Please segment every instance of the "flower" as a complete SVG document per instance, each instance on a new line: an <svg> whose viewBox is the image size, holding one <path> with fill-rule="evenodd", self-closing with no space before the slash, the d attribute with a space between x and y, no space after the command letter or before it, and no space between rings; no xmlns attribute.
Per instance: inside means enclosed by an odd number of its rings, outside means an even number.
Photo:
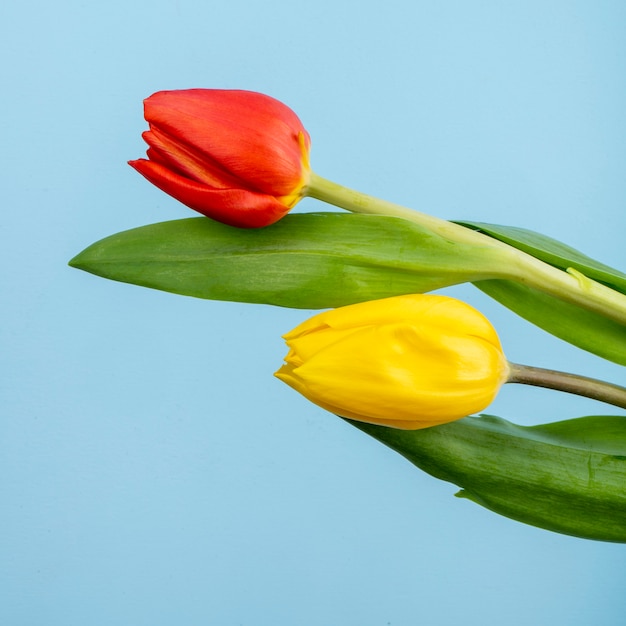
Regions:
<svg viewBox="0 0 626 626"><path fill-rule="evenodd" d="M342 307L316 315L284 336L289 349L285 362L275 375L317 405L346 418L403 429L419 429L456 420L483 409L491 403L508 376L509 366L494 328L482 314L464 302L445 296L417 294L399 296Z"/></svg>
<svg viewBox="0 0 626 626"><path fill-rule="evenodd" d="M302 196L310 175L308 160L310 137L295 113L284 104L268 96L250 91L206 89L159 91L144 101L145 117L151 129L142 134L148 145L147 158L129 161L130 165L159 188L193 209L213 219L234 226L249 228L266 226L280 219L295 205Z"/></svg>

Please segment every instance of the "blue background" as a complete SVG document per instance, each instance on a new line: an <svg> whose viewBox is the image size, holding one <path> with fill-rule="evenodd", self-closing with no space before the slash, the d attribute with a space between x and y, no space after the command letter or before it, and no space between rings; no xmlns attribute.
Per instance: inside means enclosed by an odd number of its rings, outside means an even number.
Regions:
<svg viewBox="0 0 626 626"><path fill-rule="evenodd" d="M195 300L108 281L69 268L66 261L95 240L143 224L191 216L191 212L150 185L125 163L144 154L142 99L156 90L195 87L244 88L268 93L292 106L313 136L312 166L319 174L363 191L443 217L519 225L554 236L609 264L626 268L626 4L620 1L540 1L354 2L335 0L300 3L285 0L209 2L178 0L4 3L0 9L2 176L0 376L0 623L13 626L40 625L393 625L615 626L626 613L626 546L591 542L546 532L502 518L468 501L452 498L456 488L423 474L393 452L309 403L271 376L286 352L280 336L310 315L305 311ZM624 369L584 353L531 327L468 285L447 291L474 304L494 321L510 359L625 382ZM488 410L523 425L615 410L595 402L509 385ZM297 211L324 209L318 202L305 199Z"/></svg>

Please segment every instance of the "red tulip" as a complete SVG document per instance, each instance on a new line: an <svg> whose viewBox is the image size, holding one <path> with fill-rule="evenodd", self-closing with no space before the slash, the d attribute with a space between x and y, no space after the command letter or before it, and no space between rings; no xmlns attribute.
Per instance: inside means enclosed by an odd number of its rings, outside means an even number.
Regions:
<svg viewBox="0 0 626 626"><path fill-rule="evenodd" d="M234 226L249 228L266 226L279 220L299 201L308 182L310 171L308 163L310 137L295 113L285 105L269 96L249 91L192 89L188 90L157 92L144 101L145 117L151 129L142 134L148 145L147 158L130 161L130 165L159 188L191 208L213 219Z"/></svg>

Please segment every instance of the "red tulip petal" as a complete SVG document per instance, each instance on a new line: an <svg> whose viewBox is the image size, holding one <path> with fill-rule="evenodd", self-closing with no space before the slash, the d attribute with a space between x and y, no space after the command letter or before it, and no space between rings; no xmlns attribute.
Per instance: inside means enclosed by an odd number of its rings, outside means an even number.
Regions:
<svg viewBox="0 0 626 626"><path fill-rule="evenodd" d="M277 221L289 211L289 207L285 206L272 196L239 189L214 189L183 177L173 172L164 165L144 159L129 161L130 165L156 186L192 209L217 221L233 226L244 228L255 228L269 225Z"/></svg>
<svg viewBox="0 0 626 626"><path fill-rule="evenodd" d="M150 147L147 152L149 160L154 160L166 166L170 169L188 178L215 188L223 188L246 187L246 182L238 179L226 171L213 159L202 154L192 146L177 142L176 139L154 128L145 132L141 135Z"/></svg>
<svg viewBox="0 0 626 626"><path fill-rule="evenodd" d="M295 113L280 102L268 96L254 92L226 90L192 89L188 90L158 92L145 100L145 117L151 126L200 151L204 158L211 158L237 177L248 181L258 190L276 196L288 195L300 184L302 177L302 151L298 138L299 133L304 134L306 147L310 142L309 137Z"/></svg>

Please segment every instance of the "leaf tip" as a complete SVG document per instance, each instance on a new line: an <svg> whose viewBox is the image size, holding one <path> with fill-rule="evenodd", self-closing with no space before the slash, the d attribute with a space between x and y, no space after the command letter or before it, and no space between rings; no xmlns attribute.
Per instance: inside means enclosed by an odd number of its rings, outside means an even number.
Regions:
<svg viewBox="0 0 626 626"><path fill-rule="evenodd" d="M68 261L68 266L77 269L85 269L85 265L84 250L83 250Z"/></svg>

